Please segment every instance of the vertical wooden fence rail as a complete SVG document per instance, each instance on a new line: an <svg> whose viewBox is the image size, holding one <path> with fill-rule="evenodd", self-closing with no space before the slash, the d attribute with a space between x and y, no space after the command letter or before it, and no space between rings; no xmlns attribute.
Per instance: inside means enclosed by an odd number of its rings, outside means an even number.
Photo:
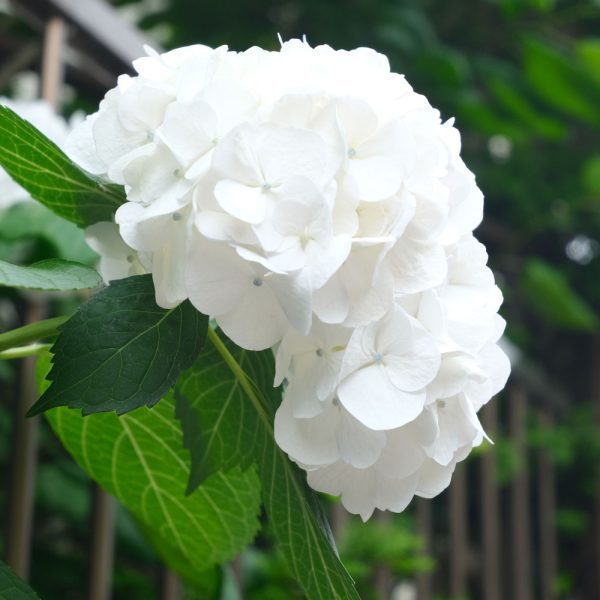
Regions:
<svg viewBox="0 0 600 600"><path fill-rule="evenodd" d="M35 484L37 460L37 438L39 418L26 419L25 415L35 400L37 392L35 381L35 357L27 357L20 362L19 387L15 407L11 459L11 472L9 476L8 519L6 561L23 580L29 578ZM24 318L26 324L42 319L46 311L43 302L32 300L26 303Z"/></svg>
<svg viewBox="0 0 600 600"><path fill-rule="evenodd" d="M500 600L504 599L501 574L501 548L500 521L497 458L492 449L484 452L480 459L481 519L481 574L482 582L481 591L485 600ZM481 418L484 428L492 440L496 438L498 431L498 402L492 401L481 410Z"/></svg>
<svg viewBox="0 0 600 600"><path fill-rule="evenodd" d="M455 469L449 489L449 530L450 538L448 562L449 568L449 590L452 598L465 598L467 591L467 582L469 567L468 521L467 516L468 497L467 492L467 463L459 463Z"/></svg>
<svg viewBox="0 0 600 600"><path fill-rule="evenodd" d="M434 532L432 518L432 507L431 503L428 499L416 498L417 530L422 539L422 554L429 556L433 556L433 542ZM433 575L429 572L422 572L417 577L417 596L418 600L431 600L433 592Z"/></svg>
<svg viewBox="0 0 600 600"><path fill-rule="evenodd" d="M524 387L518 383L512 385L508 392L509 404L509 430L518 462L518 469L512 479L510 486L510 518L511 547L510 549L511 561L512 599L517 600L532 600L531 539L530 504L529 474L526 433L526 423L528 403L527 393Z"/></svg>
<svg viewBox="0 0 600 600"><path fill-rule="evenodd" d="M540 591L540 600L553 600L555 596L555 584L557 572L557 561L558 551L556 529L555 525L556 519L556 494L555 471L551 455L548 449L543 448L538 451L537 473L538 493L539 567ZM554 420L549 411L545 410L538 413L539 424L544 428L549 429L553 426Z"/></svg>

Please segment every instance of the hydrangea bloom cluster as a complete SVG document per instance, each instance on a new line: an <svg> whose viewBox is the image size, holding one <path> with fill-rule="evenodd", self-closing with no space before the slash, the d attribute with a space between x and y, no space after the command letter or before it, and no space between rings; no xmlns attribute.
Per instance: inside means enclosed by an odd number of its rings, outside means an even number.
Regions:
<svg viewBox="0 0 600 600"><path fill-rule="evenodd" d="M111 225L99 225L91 232L97 244L129 257L121 276L144 268L153 274L158 304L169 308L188 298L198 310L213 317L224 332L241 347L253 350L273 348L276 353L276 385L285 382L285 395L274 422L277 442L308 474L308 482L315 489L340 496L346 509L367 519L375 508L402 511L414 495L433 497L448 485L453 469L485 435L475 413L505 384L510 364L497 345L505 324L497 313L502 297L487 266L486 250L471 234L482 218L483 196L460 157L460 136L451 121L442 123L439 113L398 74L392 73L385 57L367 48L341 52L292 40L273 53L256 48L240 53L194 45L160 55L152 53L134 62L137 77L124 76L70 140L71 154L88 169L126 187L128 201L115 214L121 241L101 242Z"/></svg>
<svg viewBox="0 0 600 600"><path fill-rule="evenodd" d="M33 125L59 146L63 145L69 133L70 125L63 118L56 114L48 103L40 100L29 101L25 100L13 100L0 96L0 105L6 106ZM4 170L0 167L0 209L6 208L16 202L30 199L29 193L19 186Z"/></svg>

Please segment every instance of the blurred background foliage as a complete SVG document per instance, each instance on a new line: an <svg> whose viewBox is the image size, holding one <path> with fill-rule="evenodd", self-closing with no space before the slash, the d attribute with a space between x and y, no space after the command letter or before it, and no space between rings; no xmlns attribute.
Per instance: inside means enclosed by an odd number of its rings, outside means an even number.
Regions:
<svg viewBox="0 0 600 600"><path fill-rule="evenodd" d="M491 263L506 299L503 308L515 371L528 385L535 406L550 408L557 420L551 429L531 417L528 430L529 449L549 449L557 467L559 504L556 525L560 538L558 597L593 598L592 509L598 488L600 369L600 0L335 0L222 0L215 2L188 0L112 0L125 19L137 24L165 48L198 43L241 50L253 45L276 49L278 32L284 39L305 36L312 45L326 43L342 49L368 45L388 55L393 69L401 73L440 110L443 120L454 117L463 137L463 156L486 196L486 217L476 234L488 247ZM43 598L83 598L75 583L84 579L89 482L64 454L57 441L44 431L38 483L33 584ZM387 522L372 521L366 526L350 518L339 541L341 554L365 599L378 597L373 583L383 567L396 582L435 567L434 559L423 555L410 511ZM52 256L94 261L74 227L49 215L41 206L19 205L0 218L0 258L21 262ZM188 598L237 598L236 578L243 570L247 599L294 598L294 588L283 564L272 551L266 533L245 553L242 562L208 576L201 587L189 586ZM159 562L130 517L122 511L118 520L115 598L144 599L156 597ZM523 467L506 432L500 432L495 439L500 485L506 484ZM6 466L11 422L10 402L0 402L0 462ZM15 320L20 300L5 291L0 298L0 319L4 327ZM0 363L0 392L8 399L15 381L14 366ZM100 98L74 93L66 106L67 113L81 107L91 111ZM433 501L435 521L444 519L445 496ZM5 26L27 39L31 32L9 19ZM20 82L12 79L0 93L11 96ZM5 510L5 499L0 491L0 511ZM500 412L507 410L500 399Z"/></svg>

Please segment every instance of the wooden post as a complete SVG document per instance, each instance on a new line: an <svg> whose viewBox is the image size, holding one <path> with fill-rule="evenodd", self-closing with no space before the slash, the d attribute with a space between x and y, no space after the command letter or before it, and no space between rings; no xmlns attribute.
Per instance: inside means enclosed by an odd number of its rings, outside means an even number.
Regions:
<svg viewBox="0 0 600 600"><path fill-rule="evenodd" d="M31 538L34 513L33 509L37 455L37 432L39 424L39 418L26 419L24 415L37 398L37 390L35 382L35 357L26 357L21 364L20 389L15 421L13 453L13 466L9 502L9 514L7 549L7 561L14 571L24 579L28 578L29 573ZM42 72L42 83L43 97L55 110L58 105L63 73L63 47L65 26L63 20L57 17L51 19L47 24L45 32ZM43 318L46 313L45 302L34 296L27 300L25 323L32 323Z"/></svg>
<svg viewBox="0 0 600 600"><path fill-rule="evenodd" d="M595 408L595 414L596 426L600 431L600 336L596 335L593 340L592 359L591 373L592 371L591 392L592 401ZM596 592L595 597L600 598L600 472L596 472L596 490L594 504L594 516L595 528L594 535L595 539L594 543L595 585Z"/></svg>
<svg viewBox="0 0 600 600"><path fill-rule="evenodd" d="M161 600L181 600L182 596L182 584L180 578L165 566L162 573L162 579Z"/></svg>
<svg viewBox="0 0 600 600"><path fill-rule="evenodd" d="M230 563L232 573L237 585L238 597L237 595L238 600L244 600L245 596L244 566L243 554L238 554Z"/></svg>
<svg viewBox="0 0 600 600"><path fill-rule="evenodd" d="M433 548L432 540L433 538L432 513L431 500L422 498L416 498L417 526L418 532L423 541L423 545L420 553L431 557ZM430 572L423 572L418 574L417 579L417 600L431 600L432 596L432 576Z"/></svg>
<svg viewBox="0 0 600 600"><path fill-rule="evenodd" d="M344 535L344 531L346 527L349 518L349 514L340 502L336 502L332 508L332 513L331 526L333 535L335 540L338 541Z"/></svg>
<svg viewBox="0 0 600 600"><path fill-rule="evenodd" d="M527 395L523 386L514 382L509 391L510 405L510 434L519 462L519 470L515 475L511 483L511 548L513 592L512 596L513 600L532 600L531 565L531 546L529 494L529 484L528 457L526 439Z"/></svg>
<svg viewBox="0 0 600 600"><path fill-rule="evenodd" d="M92 484L91 543L91 549L89 571L89 581L88 596L89 600L110 600L112 593L112 576L114 557L114 533L116 510L116 503L113 497L108 494L96 484Z"/></svg>
<svg viewBox="0 0 600 600"><path fill-rule="evenodd" d="M540 579L541 583L541 600L554 600L555 596L554 589L557 571L557 541L555 517L556 511L556 490L554 465L550 453L547 449L540 449L538 457L538 480L540 549L539 554ZM539 423L545 428L551 428L554 422L553 418L548 412L540 411L539 416Z"/></svg>
<svg viewBox="0 0 600 600"><path fill-rule="evenodd" d="M16 406L13 433L12 460L8 504L8 529L6 559L10 567L23 579L28 579L30 567L31 541L34 512L34 499L37 458L37 435L39 423L39 416L29 419L24 416L37 398L37 388L35 378L35 370L36 358L32 356L22 359L20 367L19 392ZM26 305L25 324L33 323L45 317L45 304L30 299Z"/></svg>
<svg viewBox="0 0 600 600"><path fill-rule="evenodd" d="M449 490L450 547L449 552L450 586L450 593L452 597L457 599L466 597L467 591L468 557L467 499L466 482L466 467L465 463L459 463L455 470Z"/></svg>
<svg viewBox="0 0 600 600"><path fill-rule="evenodd" d="M376 564L374 574L373 585L376 597L382 600L386 600L390 597L392 585L392 577L390 569L388 565L380 564ZM385 528L391 524L392 514L387 511L377 511L374 517L377 523Z"/></svg>
<svg viewBox="0 0 600 600"><path fill-rule="evenodd" d="M52 17L46 24L44 41L42 71L42 97L56 110L60 107L61 101L61 91L64 71L63 52L66 35L66 28L64 20L59 17Z"/></svg>
<svg viewBox="0 0 600 600"><path fill-rule="evenodd" d="M484 600L503 600L502 585L500 574L501 548L499 505L499 497L497 479L497 469L496 454L493 448L489 448L482 455L480 459L481 514L482 550L482 587ZM493 440L498 430L498 418L497 401L492 401L482 409L481 414L482 423L489 436Z"/></svg>

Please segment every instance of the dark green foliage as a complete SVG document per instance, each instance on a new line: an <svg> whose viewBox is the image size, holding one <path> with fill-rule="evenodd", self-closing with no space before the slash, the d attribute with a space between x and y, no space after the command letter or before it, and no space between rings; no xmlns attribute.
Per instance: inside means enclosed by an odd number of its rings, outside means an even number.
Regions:
<svg viewBox="0 0 600 600"><path fill-rule="evenodd" d="M526 298L534 310L552 324L558 327L569 329L592 331L597 330L599 322L597 316L582 298L573 290L564 276L553 266L538 259L529 259L524 265L522 282Z"/></svg>
<svg viewBox="0 0 600 600"><path fill-rule="evenodd" d="M30 411L31 416L58 406L82 409L83 414L115 410L119 415L143 405L150 407L157 403L176 381L181 372L191 366L198 355L204 342L208 320L191 306L187 301L172 309L162 309L156 305L151 275L142 275L116 281L95 295L62 327L61 333L52 348L53 366L48 376L52 384Z"/></svg>
<svg viewBox="0 0 600 600"><path fill-rule="evenodd" d="M0 599L5 600L40 600L36 593L19 578L17 576L6 564L0 561Z"/></svg>

